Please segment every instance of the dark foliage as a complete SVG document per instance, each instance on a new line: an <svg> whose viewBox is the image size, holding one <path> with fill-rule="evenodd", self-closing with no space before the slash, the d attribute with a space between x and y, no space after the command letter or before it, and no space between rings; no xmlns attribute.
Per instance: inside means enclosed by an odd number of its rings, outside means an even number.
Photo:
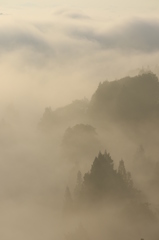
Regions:
<svg viewBox="0 0 159 240"><path fill-rule="evenodd" d="M115 171L113 161L109 153L105 152L103 155L100 151L97 158L96 157L92 165L90 172L86 173L82 181L81 173L79 172L77 176L77 184L75 190L75 194L74 203L75 211L80 210L87 208L87 211L90 207L92 209L97 204L103 204L100 206L105 206L111 204L116 204L120 204L120 206L124 205L123 213L134 222L135 220L142 221L142 219L147 220L155 220L155 216L151 210L150 205L146 200L142 193L133 187L133 183L130 172L126 172L124 161L120 160L118 170Z"/></svg>
<svg viewBox="0 0 159 240"><path fill-rule="evenodd" d="M131 178L131 174L126 172L123 160L120 161L118 171L115 170L114 167L113 161L109 153L105 152L103 155L100 151L98 157L96 157L92 165L90 172L85 174L83 183L83 187L81 193L82 195L86 196L89 201L99 201L105 199L112 199L117 200L129 197L135 196L136 192L137 191L133 188L133 184Z"/></svg>
<svg viewBox="0 0 159 240"><path fill-rule="evenodd" d="M88 107L88 103L89 103L87 99L82 99L84 100L76 100L74 101L70 104L63 107L57 109L53 111L50 107L48 107L46 108L41 120L39 124L39 128L45 132L50 132L50 131L55 129L58 126L62 126L67 127L71 125L69 124L76 124L80 121L84 121Z"/></svg>
<svg viewBox="0 0 159 240"><path fill-rule="evenodd" d="M69 128L67 129L64 135L62 143L62 151L63 157L68 159L74 162L81 162L81 159L90 159L91 156L91 158L99 151L100 147L100 143L98 139L98 136L95 130L91 125L83 124L78 124L71 128Z"/></svg>
<svg viewBox="0 0 159 240"><path fill-rule="evenodd" d="M89 105L89 114L93 119L101 121L101 119L105 120L107 119L130 121L130 122L135 121L140 121L144 119L150 119L154 117L159 117L159 85L158 78L153 73L149 72L135 77L128 77L121 79L117 81L109 82L106 81L100 84L98 88L94 94Z"/></svg>

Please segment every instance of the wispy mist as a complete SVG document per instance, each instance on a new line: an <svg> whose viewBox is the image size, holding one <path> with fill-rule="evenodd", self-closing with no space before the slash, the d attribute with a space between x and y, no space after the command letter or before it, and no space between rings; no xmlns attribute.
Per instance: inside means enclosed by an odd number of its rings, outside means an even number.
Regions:
<svg viewBox="0 0 159 240"><path fill-rule="evenodd" d="M15 1L11 5L10 1L0 1L2 5L0 12L0 143L0 190L1 226L0 235L1 239L34 239L75 240L132 239L152 239L157 240L159 235L158 228L158 178L159 168L158 155L159 81L159 54L159 21L156 11L157 2L153 1L128 2L124 0L108 3L104 1L81 1L77 3L69 0L67 6L62 0L57 2L45 1Z"/></svg>

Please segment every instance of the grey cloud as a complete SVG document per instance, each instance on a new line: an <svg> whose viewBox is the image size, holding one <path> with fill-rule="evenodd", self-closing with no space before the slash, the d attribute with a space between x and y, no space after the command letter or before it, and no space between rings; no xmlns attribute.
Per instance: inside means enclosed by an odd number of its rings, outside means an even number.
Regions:
<svg viewBox="0 0 159 240"><path fill-rule="evenodd" d="M14 29L0 29L0 51L2 52L7 51L13 51L18 50L23 48L32 50L34 52L40 52L43 54L50 54L51 51L52 53L52 49L46 41L41 37L36 35L29 31L25 31Z"/></svg>
<svg viewBox="0 0 159 240"><path fill-rule="evenodd" d="M132 51L149 52L154 52L159 50L159 22L155 21L141 20L135 20L133 21L114 28L111 30L100 33L94 30L89 28L84 30L78 29L74 29L71 34L75 37L98 43L100 46L106 49L118 49L123 51L127 51L132 50Z"/></svg>
<svg viewBox="0 0 159 240"><path fill-rule="evenodd" d="M120 50L123 52L132 53L136 52L147 53L152 53L159 50L159 22L155 21L141 20L137 19L117 27L113 27L108 31L99 32L96 26L95 28L90 20L89 24L85 24L85 21L77 22L73 20L64 23L59 20L59 22L53 21L33 23L28 27L23 26L23 29L16 27L9 27L5 28L0 27L0 51L1 55L6 53L15 52L22 49L26 50L24 54L20 55L23 59L33 66L41 66L51 64L57 65L62 63L66 64L74 61L74 59L86 59L90 53L95 55L99 50L98 46L106 50ZM75 15L71 16L75 18L82 17L83 15L76 15L74 10ZM73 11L67 11L67 14L73 14Z"/></svg>
<svg viewBox="0 0 159 240"><path fill-rule="evenodd" d="M80 13L71 13L67 15L69 18L80 20L87 20L92 19L88 16Z"/></svg>
<svg viewBox="0 0 159 240"><path fill-rule="evenodd" d="M82 20L89 20L92 18L86 14L82 13L84 12L78 11L72 11L68 9L60 9L53 14L58 15L62 15L71 19Z"/></svg>
<svg viewBox="0 0 159 240"><path fill-rule="evenodd" d="M64 14L69 10L65 8L57 8L59 9L55 9L55 12L54 10L53 15L63 15Z"/></svg>

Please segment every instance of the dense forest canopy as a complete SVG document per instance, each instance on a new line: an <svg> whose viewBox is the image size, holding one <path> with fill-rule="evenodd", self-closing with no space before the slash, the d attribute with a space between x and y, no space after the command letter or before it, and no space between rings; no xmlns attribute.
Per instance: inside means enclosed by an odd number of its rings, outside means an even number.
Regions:
<svg viewBox="0 0 159 240"><path fill-rule="evenodd" d="M67 129L64 134L62 142L62 149L63 157L67 158L68 160L73 161L82 162L82 161L87 159L87 161L92 157L100 150L101 146L98 136L96 132L95 128L90 125L86 124L78 124L71 128L69 128Z"/></svg>
<svg viewBox="0 0 159 240"><path fill-rule="evenodd" d="M157 123L157 119L159 118L159 84L157 76L151 72L146 72L134 77L127 77L117 80L109 82L107 81L100 83L97 89L91 98L90 103L87 99L75 101L71 104L62 108L60 108L54 111L50 109L46 109L42 119L40 125L44 127L45 125L53 127L59 124L66 124L69 128L69 124L76 124L80 122L95 122L97 126L97 124L108 124L107 122L110 120L117 123L124 122L127 124L140 124L146 121L147 122L151 121ZM63 118L65 120L63 123Z"/></svg>
<svg viewBox="0 0 159 240"><path fill-rule="evenodd" d="M104 82L99 85L90 102L88 111L92 118L99 120L104 119L110 119L116 121L120 120L133 122L139 121L139 122L147 120L147 121L155 118L155 117L159 118L159 84L158 79L156 75L150 72L133 77L128 77L118 80L111 82Z"/></svg>
<svg viewBox="0 0 159 240"><path fill-rule="evenodd" d="M72 194L72 196L68 187L66 189L63 212L64 216L68 219L77 215L80 214L88 215L91 214L91 218L96 218L96 214L97 216L100 211L107 213L108 209L112 211L115 207L117 213L119 209L122 209L118 217L124 219L129 224L136 224L142 228L146 226L155 225L158 223L157 217L147 200L143 193L135 188L131 177L131 173L126 171L125 165L123 160L120 160L119 165L117 170L114 169L114 163L109 153L105 152L102 154L100 151L98 155L94 160L89 172L85 174L83 178L81 172L78 172L76 186ZM79 228L74 234L67 235L66 239L72 240L73 239L78 240L82 233L83 239L88 239L87 231L80 226L81 230L81 233L78 232ZM102 234L106 234L105 230L101 228ZM91 232L91 239L93 236Z"/></svg>

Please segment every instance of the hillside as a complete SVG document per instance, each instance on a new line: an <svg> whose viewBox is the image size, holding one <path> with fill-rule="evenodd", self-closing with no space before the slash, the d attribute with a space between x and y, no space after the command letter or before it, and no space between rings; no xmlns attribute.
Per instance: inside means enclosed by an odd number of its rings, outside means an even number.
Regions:
<svg viewBox="0 0 159 240"><path fill-rule="evenodd" d="M85 121L92 124L92 121L97 126L100 124L109 124L106 122L110 120L119 123L128 123L138 124L147 122L152 121L157 123L159 118L159 82L157 76L151 72L149 72L133 77L127 77L117 80L111 82L105 81L99 84L98 88L92 96L90 102L86 99L73 101L72 103L63 107L57 109L53 111L51 108L46 108L40 123L40 127L44 130L53 128L57 126L64 125L67 127L80 123L85 122Z"/></svg>
<svg viewBox="0 0 159 240"><path fill-rule="evenodd" d="M120 121L133 122L151 120L155 118L159 118L159 84L158 79L155 74L149 72L144 74L133 77L126 77L122 79L115 81L110 82L106 81L100 84L99 85L96 91L93 95L89 105L88 113L91 119L98 121L103 121L107 120Z"/></svg>

